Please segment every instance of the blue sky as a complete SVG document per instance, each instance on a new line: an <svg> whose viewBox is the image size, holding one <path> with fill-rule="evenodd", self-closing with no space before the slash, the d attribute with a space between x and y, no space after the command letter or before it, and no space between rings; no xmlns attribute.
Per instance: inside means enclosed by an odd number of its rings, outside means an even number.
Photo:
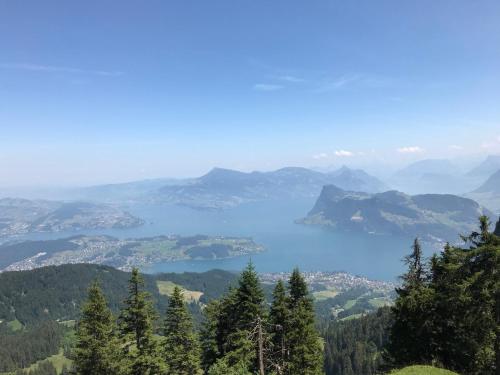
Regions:
<svg viewBox="0 0 500 375"><path fill-rule="evenodd" d="M321 166L345 164L370 168L381 165L394 167L422 158L480 156L500 151L500 1L277 1L47 1L3 1L0 5L0 183L6 185L55 184L87 184L166 176L189 176L201 174L215 165L246 170L277 168L286 165Z"/></svg>

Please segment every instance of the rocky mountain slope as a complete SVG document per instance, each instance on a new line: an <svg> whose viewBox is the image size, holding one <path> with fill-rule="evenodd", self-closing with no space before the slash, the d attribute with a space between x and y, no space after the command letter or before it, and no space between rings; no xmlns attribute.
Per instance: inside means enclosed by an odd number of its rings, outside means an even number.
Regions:
<svg viewBox="0 0 500 375"><path fill-rule="evenodd" d="M345 191L333 185L324 186L321 194L313 208L302 222L306 224L321 225L341 230L362 231L377 234L389 234L418 236L430 240L455 241L460 233L468 233L477 226L477 220L480 215L487 215L493 218L493 214L473 200L449 194L427 194L411 196L397 191L388 191L383 193L371 194Z"/></svg>

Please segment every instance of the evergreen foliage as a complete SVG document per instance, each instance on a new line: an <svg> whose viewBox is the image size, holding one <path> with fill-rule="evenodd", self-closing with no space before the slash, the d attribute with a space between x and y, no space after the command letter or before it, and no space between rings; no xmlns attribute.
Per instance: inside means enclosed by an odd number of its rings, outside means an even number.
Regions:
<svg viewBox="0 0 500 375"><path fill-rule="evenodd" d="M1 332L0 337L0 372L6 372L13 371L19 368L25 368L38 361L46 358L58 352L61 345L61 341L63 336L63 328L58 323L49 321L28 328L16 333L6 332Z"/></svg>
<svg viewBox="0 0 500 375"><path fill-rule="evenodd" d="M22 272L0 272L0 320L7 321L12 321L16 319L26 326L33 325L39 325L42 321L53 320L64 321L78 319L80 314L80 307L87 298L88 287L95 279L99 280L100 286L107 298L108 306L114 314L118 314L122 305L123 300L127 297L127 285L131 274L108 266L90 264L64 264L66 265L44 267ZM214 270L201 273L184 273L180 274L166 273L152 275L144 274L144 290L150 293L155 304L155 309L160 312L165 313L169 298L159 293L157 285L157 280L170 281L186 289L204 292L199 301L205 304L215 298L219 298L227 290L227 285L236 281L237 277L234 273L220 270ZM195 321L201 321L201 312L196 304L190 304L190 309L194 316Z"/></svg>
<svg viewBox="0 0 500 375"><path fill-rule="evenodd" d="M315 328L314 310L312 300L309 295L305 281L298 270L295 269L289 282L289 290L288 294L282 281L275 286L271 308L267 313L264 302L264 294L253 265L250 263L240 276L237 288L230 288L227 294L219 301L208 306L205 312L206 318L202 328L203 366L211 375L220 374L251 374L269 372L275 374L305 374L322 374L322 348L319 336Z"/></svg>
<svg viewBox="0 0 500 375"><path fill-rule="evenodd" d="M381 367L383 367L383 362L381 354L383 349L387 343L389 334L389 330L392 324L392 315L389 307L380 308L376 313L372 313L358 319L343 321L332 321L323 334L325 341L325 369L326 375L371 375L378 374Z"/></svg>
<svg viewBox="0 0 500 375"><path fill-rule="evenodd" d="M258 276L251 261L243 271L238 281L238 287L236 290L236 306L238 317L236 329L243 330L248 330L254 324L256 317L263 317L265 314L264 309L265 303L263 291L259 281Z"/></svg>
<svg viewBox="0 0 500 375"><path fill-rule="evenodd" d="M314 375L322 373L323 365L323 350L320 337L315 327L315 316L314 312L313 301L308 292L307 284L298 269L294 269L289 281L289 293L288 302L289 318L286 324L287 330L285 333L287 345L286 373L290 374L305 375Z"/></svg>
<svg viewBox="0 0 500 375"><path fill-rule="evenodd" d="M198 339L193 330L192 320L185 303L180 289L175 287L169 301L169 305L167 309L164 327L164 334L165 338L163 344L164 354L168 368L167 374L176 375L195 375L201 373L200 362L200 349Z"/></svg>
<svg viewBox="0 0 500 375"><path fill-rule="evenodd" d="M442 253L431 257L430 268L419 281L415 282L416 262L410 262L408 272L405 276L402 288L398 290L398 297L393 312L395 321L391 333L391 339L388 348L389 358L395 366L402 365L436 363L459 373L493 375L500 371L500 238L489 231L489 219L481 216L479 230L463 238L468 248L455 247L447 245ZM417 258L415 249L410 258L413 261Z"/></svg>
<svg viewBox="0 0 500 375"><path fill-rule="evenodd" d="M273 366L279 370L285 368L287 352L287 344L285 334L288 330L288 325L290 321L290 313L288 307L285 285L281 279L277 283L273 292L273 301L271 306L269 318L271 334L271 355L270 355Z"/></svg>
<svg viewBox="0 0 500 375"><path fill-rule="evenodd" d="M48 361L43 361L36 365L33 369L27 370L18 370L13 374L16 375L57 375L57 373L56 369L52 363Z"/></svg>
<svg viewBox="0 0 500 375"><path fill-rule="evenodd" d="M217 300L213 300L204 308L204 320L202 325L200 334L202 353L202 367L205 372L208 372L208 370L222 355L220 350L221 346L219 340L219 323L221 307L221 302Z"/></svg>
<svg viewBox="0 0 500 375"><path fill-rule="evenodd" d="M392 327L389 351L391 351L393 364L400 367L407 364L420 363L431 363L432 359L430 352L430 348L432 329L430 322L432 312L433 290L427 285L426 274L424 267L422 251L419 241L415 239L412 249L412 253L404 259L408 269L407 273L402 276L402 286L396 289L398 297L392 310L394 317L394 323Z"/></svg>
<svg viewBox="0 0 500 375"><path fill-rule="evenodd" d="M99 285L97 282L93 282L90 287L88 293L88 299L82 309L82 315L77 325L76 333L77 341L74 355L75 355L74 361L77 375L108 374L110 375L118 374L118 358L119 348L116 335L115 322L112 314L107 306L105 298Z"/></svg>
<svg viewBox="0 0 500 375"><path fill-rule="evenodd" d="M125 351L124 365L126 373L130 375L149 375L164 373L164 362L160 355L158 341L153 334L153 324L156 318L156 314L153 308L150 294L143 290L144 286L144 281L137 269L133 269L128 288L128 296L124 302L125 306L121 312L120 319L120 331L123 344L122 350Z"/></svg>

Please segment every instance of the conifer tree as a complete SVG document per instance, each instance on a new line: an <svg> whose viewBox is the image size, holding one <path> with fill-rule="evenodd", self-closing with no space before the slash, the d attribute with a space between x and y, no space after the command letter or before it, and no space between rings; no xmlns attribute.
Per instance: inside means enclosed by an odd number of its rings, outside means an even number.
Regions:
<svg viewBox="0 0 500 375"><path fill-rule="evenodd" d="M483 217L480 221L480 230L464 238L472 245L469 249L447 246L442 254L436 257L432 263L432 287L435 292L435 307L433 316L434 336L434 354L443 365L460 373L475 374L497 374L500 367L500 275L500 239L490 233L488 220Z"/></svg>
<svg viewBox="0 0 500 375"><path fill-rule="evenodd" d="M211 300L206 306L203 311L203 320L200 334L202 353L202 367L205 373L207 373L209 368L222 356L219 348L221 347L218 338L218 331L221 307L221 302L218 300Z"/></svg>
<svg viewBox="0 0 500 375"><path fill-rule="evenodd" d="M278 373L284 373L285 369L287 345L285 338L285 334L288 330L289 320L290 316L288 308L285 286L282 280L279 280L276 285L273 292L273 300L270 311L269 321L271 328L272 335L271 336L271 346L272 354L271 359L272 363L272 367L276 368Z"/></svg>
<svg viewBox="0 0 500 375"><path fill-rule="evenodd" d="M289 283L289 291L288 308L290 312L290 317L287 331L285 332L288 348L286 368L287 374L300 375L317 375L323 373L323 350L320 337L315 327L315 316L312 299L309 295L307 284L297 268L293 270Z"/></svg>
<svg viewBox="0 0 500 375"><path fill-rule="evenodd" d="M222 316L228 325L224 328L228 333L226 341L227 343L225 353L227 363L231 366L237 366L241 367L247 365L250 371L256 372L259 366L258 361L258 343L256 337L252 338L252 332L256 327L258 320L262 321L265 317L265 304L264 293L259 281L258 276L252 263L250 262L240 275L238 282L238 286L225 302L223 308Z"/></svg>
<svg viewBox="0 0 500 375"><path fill-rule="evenodd" d="M201 373L200 362L200 352L199 343L193 329L192 320L185 303L180 289L176 286L169 300L169 304L166 313L164 329L165 340L163 345L164 349L164 354L168 368L167 374L174 375L195 375Z"/></svg>
<svg viewBox="0 0 500 375"><path fill-rule="evenodd" d="M263 318L265 314L264 305L264 293L260 284L255 268L251 262L250 262L240 276L238 283L238 287L236 291L236 305L238 317L236 329L243 330L249 330L255 322L256 318L259 317Z"/></svg>
<svg viewBox="0 0 500 375"><path fill-rule="evenodd" d="M412 253L404 258L408 268L407 272L401 276L403 282L401 288L396 289L398 297L392 310L395 322L391 331L389 349L390 356L386 358L396 366L401 366L418 363L430 363L432 359L431 351L432 341L432 323L429 318L432 313L433 305L433 291L427 285L428 278L423 261L422 250L419 241L415 238L412 248Z"/></svg>
<svg viewBox="0 0 500 375"><path fill-rule="evenodd" d="M423 255L420 243L418 239L419 238L415 238L412 248L412 253L405 257L405 263L408 268L408 272L401 277L403 281L404 287L410 288L413 287L418 287L422 286L425 280L425 273L423 259Z"/></svg>
<svg viewBox="0 0 500 375"><path fill-rule="evenodd" d="M114 319L111 312L107 306L105 298L97 282L91 284L88 293L88 298L82 309L82 316L77 325L76 334L77 341L76 343L74 364L78 375L108 374L110 375L118 373L118 345L115 333L115 326Z"/></svg>
<svg viewBox="0 0 500 375"><path fill-rule="evenodd" d="M202 345L204 349L203 360L203 368L214 367L220 369L229 368L233 371L244 368L251 372L256 372L259 366L258 359L258 340L251 335L259 321L263 327L266 317L264 294L252 263L249 263L240 276L237 287L229 289L228 293L217 303L212 304L209 310L205 311L205 320L202 332Z"/></svg>
<svg viewBox="0 0 500 375"><path fill-rule="evenodd" d="M144 281L137 268L133 268L128 289L129 294L125 302L125 306L120 315L120 329L126 355L125 360L125 373L132 375L153 375L165 373L165 365L159 353L158 343L153 334L153 322L157 317L152 305L149 294L143 290L144 286Z"/></svg>
<svg viewBox="0 0 500 375"><path fill-rule="evenodd" d="M496 227L494 231L494 234L499 237L500 237L500 218L496 224Z"/></svg>

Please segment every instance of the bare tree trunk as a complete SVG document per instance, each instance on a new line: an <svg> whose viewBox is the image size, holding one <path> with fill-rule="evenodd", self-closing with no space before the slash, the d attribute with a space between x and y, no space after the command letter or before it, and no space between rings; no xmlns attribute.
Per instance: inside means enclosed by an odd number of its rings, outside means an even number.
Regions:
<svg viewBox="0 0 500 375"><path fill-rule="evenodd" d="M264 360L264 348L263 337L262 326L262 322L260 317L258 317L258 322L257 320L258 328L258 342L259 370L259 375L265 375Z"/></svg>

